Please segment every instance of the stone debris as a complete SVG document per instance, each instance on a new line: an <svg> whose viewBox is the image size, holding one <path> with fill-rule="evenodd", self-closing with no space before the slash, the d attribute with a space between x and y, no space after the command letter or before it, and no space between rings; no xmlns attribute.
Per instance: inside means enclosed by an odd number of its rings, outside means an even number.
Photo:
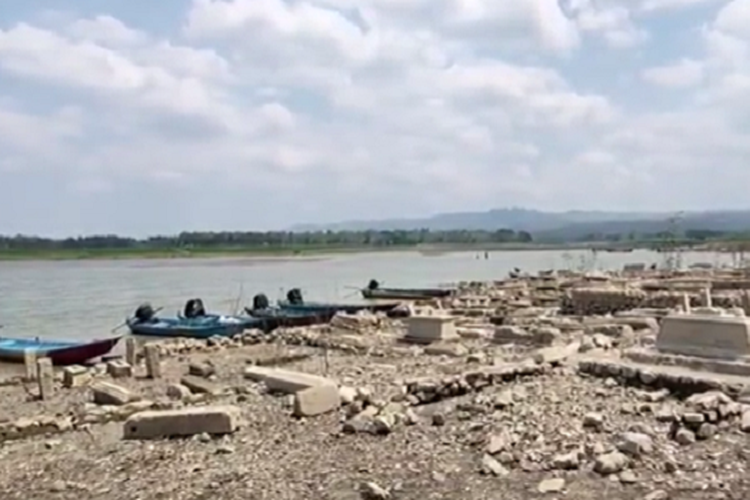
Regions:
<svg viewBox="0 0 750 500"><path fill-rule="evenodd" d="M229 339L152 341L140 353L134 341L126 360L60 369L44 401L9 378L0 418L0 492L25 485L24 497L44 498L52 492L83 498L134 498L146 491L163 498L221 497L238 498L249 491L263 491L276 498L481 498L535 496L550 498L593 498L604 491L610 500L689 498L731 499L727 492L745 493L748 468L747 440L750 429L750 360L744 358L741 330L744 314L727 308L739 295L714 274L714 292L653 271L631 268L626 278L617 274L550 273L495 282L460 284L457 296L418 305L416 319L391 319L382 314L337 315L331 325L245 332ZM119 443L107 438L112 422L122 422L122 437L129 439L195 438L147 444ZM685 298L680 286L697 288Z"/></svg>

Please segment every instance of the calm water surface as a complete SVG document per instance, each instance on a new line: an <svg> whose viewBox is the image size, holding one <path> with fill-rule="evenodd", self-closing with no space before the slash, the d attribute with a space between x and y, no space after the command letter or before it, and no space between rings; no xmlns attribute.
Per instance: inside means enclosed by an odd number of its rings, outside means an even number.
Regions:
<svg viewBox="0 0 750 500"><path fill-rule="evenodd" d="M363 286L372 278L378 279L383 286L404 287L430 286L463 280L484 280L503 279L514 266L530 272L546 269L618 269L629 262L663 263L663 255L645 251L626 253L599 253L594 261L590 252L533 251L529 252L491 252L488 261L471 252L452 253L438 256L425 256L417 252L344 255L318 259L283 261L243 259L211 259L29 262L0 262L0 324L5 325L1 334L8 336L32 336L78 339L107 336L112 328L121 323L140 303L149 302L170 314L180 310L187 299L200 296L210 311L227 312L231 310L242 289L242 304L248 306L256 293L265 293L272 301L283 296L282 290L298 286L309 300L344 300L351 302L361 300L352 287ZM682 258L685 265L697 262L728 263L728 256L685 253Z"/></svg>

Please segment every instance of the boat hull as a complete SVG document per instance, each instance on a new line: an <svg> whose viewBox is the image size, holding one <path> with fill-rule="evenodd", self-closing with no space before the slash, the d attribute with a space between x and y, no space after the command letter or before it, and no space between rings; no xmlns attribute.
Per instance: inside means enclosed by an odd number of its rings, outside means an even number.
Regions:
<svg viewBox="0 0 750 500"><path fill-rule="evenodd" d="M383 288L373 289L365 289L360 290L364 299L369 299L414 300L425 300L449 297L453 292L447 289L387 289Z"/></svg>
<svg viewBox="0 0 750 500"><path fill-rule="evenodd" d="M269 328L269 321L259 318L232 318L231 322L220 321L218 316L207 316L194 319L180 318L154 318L148 321L139 321L135 318L128 320L127 324L132 334L142 336L195 338L204 339L217 336L222 337L231 337L241 333L245 330L256 328L265 330Z"/></svg>
<svg viewBox="0 0 750 500"><path fill-rule="evenodd" d="M257 318L262 319L274 324L275 327L292 327L309 326L319 324L324 324L330 322L335 312L325 311L297 311L286 309L276 308L256 309L246 308L246 312L251 316Z"/></svg>
<svg viewBox="0 0 750 500"><path fill-rule="evenodd" d="M387 312L398 306L396 302L384 304L337 304L315 303L309 303L293 304L288 301L279 300L278 305L282 310L300 313L309 313L334 316L338 311L349 314L355 314L361 311L382 312Z"/></svg>
<svg viewBox="0 0 750 500"><path fill-rule="evenodd" d="M25 351L33 351L38 358L47 357L52 361L53 365L62 366L77 364L83 364L92 359L106 355L115 347L121 336L98 340L77 342L73 341L49 341L29 339L0 338L0 361L15 362L23 363L25 358Z"/></svg>

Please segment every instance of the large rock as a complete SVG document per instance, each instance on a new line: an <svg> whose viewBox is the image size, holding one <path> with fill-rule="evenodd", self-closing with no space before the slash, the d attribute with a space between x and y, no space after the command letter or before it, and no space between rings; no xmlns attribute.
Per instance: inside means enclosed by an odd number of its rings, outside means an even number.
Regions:
<svg viewBox="0 0 750 500"><path fill-rule="evenodd" d="M124 439L151 439L186 436L201 434L219 435L232 433L238 429L241 424L241 410L235 406L206 406L160 411L146 411L134 414L128 418L124 425Z"/></svg>

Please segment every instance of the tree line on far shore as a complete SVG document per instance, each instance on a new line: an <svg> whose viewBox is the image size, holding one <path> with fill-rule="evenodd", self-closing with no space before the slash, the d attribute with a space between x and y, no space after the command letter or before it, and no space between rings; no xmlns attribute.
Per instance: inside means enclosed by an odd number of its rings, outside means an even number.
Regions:
<svg viewBox="0 0 750 500"><path fill-rule="evenodd" d="M269 232L185 232L172 236L156 236L140 239L111 235L99 235L55 239L21 235L11 236L0 236L0 250L23 251L80 250L134 250L213 249L242 248L306 248L383 247L450 244L515 243L533 243L533 238L529 232L501 229L494 231L470 231L466 230L446 231L412 230L373 231Z"/></svg>
<svg viewBox="0 0 750 500"><path fill-rule="evenodd" d="M474 246L504 244L561 243L598 243L610 246L640 246L660 248L682 245L692 245L715 241L750 242L748 233L692 229L676 234L668 232L648 233L593 233L576 237L548 239L543 234L533 235L529 232L507 229L489 230L454 230L440 231L421 229L413 230L326 231L306 232L271 231L267 232L185 232L171 236L154 236L142 239L111 235L97 235L56 239L24 235L0 236L0 251L16 252L105 250L142 251L257 249L262 250L320 248L375 248L459 245L470 245Z"/></svg>

